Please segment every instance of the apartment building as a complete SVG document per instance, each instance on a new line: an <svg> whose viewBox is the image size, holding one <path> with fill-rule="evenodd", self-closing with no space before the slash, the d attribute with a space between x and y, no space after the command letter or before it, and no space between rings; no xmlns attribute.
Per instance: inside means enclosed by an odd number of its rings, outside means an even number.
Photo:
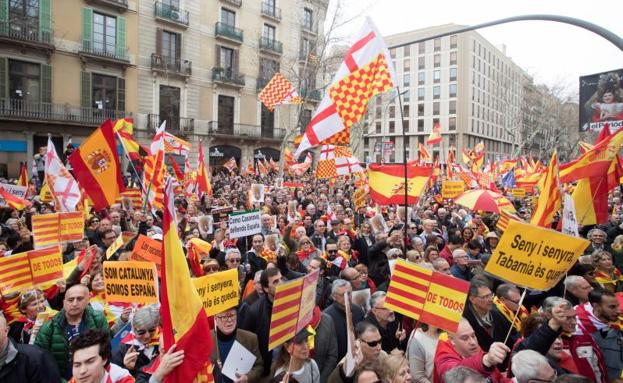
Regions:
<svg viewBox="0 0 623 383"><path fill-rule="evenodd" d="M107 118L134 117L135 134L139 141L147 144L162 121L167 120L167 130L194 144L191 160L195 160L199 140L210 155L209 163L216 167L233 156L241 165L251 163L253 158L280 158L280 145L285 137L305 126L321 97L322 77L317 71L316 52L322 44L323 25L329 0L0 0L0 176L17 176L20 161L29 161L38 148L46 143L50 133L58 151L62 152L70 138L74 144L79 143ZM283 106L270 113L257 99L257 94L278 70L291 80L306 100L301 106Z"/></svg>
<svg viewBox="0 0 623 383"><path fill-rule="evenodd" d="M437 122L441 125L443 142L428 149L444 163L450 145L456 146L458 154L464 148L472 148L480 141L484 142L488 159L500 159L509 156L520 140L522 96L527 75L506 55L504 47L495 47L475 31L427 40L417 44L411 44L390 50L399 80L403 106L401 115L396 91L390 92L371 101L364 127L364 140L362 158L370 162L403 162L402 146L406 144L408 160L417 159L418 142L423 144ZM388 47L398 45L458 29L459 25L447 24L384 37ZM406 142L403 143L401 116L404 116Z"/></svg>

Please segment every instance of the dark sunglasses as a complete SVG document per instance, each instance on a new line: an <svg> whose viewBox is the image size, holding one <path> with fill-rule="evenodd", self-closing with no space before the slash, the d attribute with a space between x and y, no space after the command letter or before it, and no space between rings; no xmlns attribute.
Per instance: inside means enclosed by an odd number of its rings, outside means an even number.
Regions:
<svg viewBox="0 0 623 383"><path fill-rule="evenodd" d="M375 347L381 344L382 342L382 340L372 341L369 342L364 340L360 340L365 343L370 347Z"/></svg>
<svg viewBox="0 0 623 383"><path fill-rule="evenodd" d="M137 335L141 336L145 334L147 332L151 333L149 334L154 334L156 332L157 328L153 327L155 328L151 328L148 330L137 330L136 333Z"/></svg>
<svg viewBox="0 0 623 383"><path fill-rule="evenodd" d="M327 250L328 253L333 254L335 254L339 251L337 250Z"/></svg>

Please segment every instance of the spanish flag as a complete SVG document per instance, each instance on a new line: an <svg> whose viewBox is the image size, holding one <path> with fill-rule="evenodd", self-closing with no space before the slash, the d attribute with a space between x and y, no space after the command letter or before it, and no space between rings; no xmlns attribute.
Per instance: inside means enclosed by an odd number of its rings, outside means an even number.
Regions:
<svg viewBox="0 0 623 383"><path fill-rule="evenodd" d="M20 175L17 184L19 186L24 186L24 187L28 186L28 178L27 173L26 164L22 162L20 165Z"/></svg>
<svg viewBox="0 0 623 383"><path fill-rule="evenodd" d="M200 196L204 193L208 196L212 196L213 192L208 173L206 167L203 149L201 142L199 145L199 154L197 172L197 179L198 195Z"/></svg>
<svg viewBox="0 0 623 383"><path fill-rule="evenodd" d="M96 210L102 210L115 203L121 192L125 190L120 170L119 159L117 153L112 122L108 119L103 125L91 134L69 158L76 179L88 195Z"/></svg>
<svg viewBox="0 0 623 383"><path fill-rule="evenodd" d="M557 152L555 149L554 151L544 179L543 186L539 191L540 192L535 211L534 211L530 224L548 228L551 226L555 213L560 210L562 201L558 171L558 161Z"/></svg>
<svg viewBox="0 0 623 383"><path fill-rule="evenodd" d="M368 173L369 193L371 198L380 205L400 204L404 204L405 198L405 167L402 165L390 165L370 164L368 168ZM420 167L413 165L407 165L408 194L408 204L415 204L423 192L433 172L433 166Z"/></svg>
<svg viewBox="0 0 623 383"><path fill-rule="evenodd" d="M176 350L184 350L184 361L169 374L164 381L168 383L189 383L206 371L210 363L210 357L212 350L212 339L210 333L210 326L200 298L191 280L190 274L180 239L177 230L177 221L175 215L173 184L168 178L164 194L163 241L162 247L161 284L161 308L163 343L165 350L169 350L173 345L177 345Z"/></svg>
<svg viewBox="0 0 623 383"><path fill-rule="evenodd" d="M8 192L4 188L0 187L0 197L2 197L8 206L18 211L22 210L33 205L27 200L20 198Z"/></svg>
<svg viewBox="0 0 623 383"><path fill-rule="evenodd" d="M615 134L604 139L598 143L592 148L578 158L570 162L560 166L560 179L562 183L567 183L584 178L593 177L603 177L607 174L613 160L615 159L623 141L623 130L619 130Z"/></svg>

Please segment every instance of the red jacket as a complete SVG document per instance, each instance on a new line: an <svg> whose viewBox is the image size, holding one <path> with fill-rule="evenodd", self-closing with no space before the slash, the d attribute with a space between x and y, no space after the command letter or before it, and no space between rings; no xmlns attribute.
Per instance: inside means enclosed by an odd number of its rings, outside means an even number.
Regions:
<svg viewBox="0 0 623 383"><path fill-rule="evenodd" d="M486 378L489 378L492 383L505 383L510 381L503 376L497 368L489 370L483 365L482 360L485 353L481 350L476 354L468 358L464 358L456 352L449 341L444 341L440 340L437 347L434 360L433 383L445 383L443 376L451 369L458 366L462 366L470 368L476 371Z"/></svg>
<svg viewBox="0 0 623 383"><path fill-rule="evenodd" d="M561 336L565 349L569 350L571 354L580 375L587 377L592 381L598 383L607 383L607 372L604 360L603 354L594 340L591 335L582 334L569 336L565 335ZM596 378L595 369L600 375L599 379Z"/></svg>
<svg viewBox="0 0 623 383"><path fill-rule="evenodd" d="M448 246L447 245L439 252L439 256L445 259L449 264L451 267L453 264L453 260L452 253Z"/></svg>

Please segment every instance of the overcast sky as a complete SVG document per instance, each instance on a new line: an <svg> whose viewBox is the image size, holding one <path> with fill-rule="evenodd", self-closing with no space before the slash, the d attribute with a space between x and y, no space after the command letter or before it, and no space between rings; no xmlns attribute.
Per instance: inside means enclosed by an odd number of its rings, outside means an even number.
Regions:
<svg viewBox="0 0 623 383"><path fill-rule="evenodd" d="M530 14L551 14L575 17L601 26L623 37L623 0L605 0L597 2L570 0L431 0L339 0L345 5L342 19L356 18L337 31L341 35L349 36L358 31L365 16L370 16L383 35L388 35L436 25L449 23L472 25L507 17ZM482 35L495 45L507 44L507 55L534 77L537 82L549 85L560 84L575 91L578 87L578 76L595 73L623 67L623 53L612 44L596 34L571 25L544 21L522 21L478 30ZM336 0L331 0L330 10L335 8Z"/></svg>

